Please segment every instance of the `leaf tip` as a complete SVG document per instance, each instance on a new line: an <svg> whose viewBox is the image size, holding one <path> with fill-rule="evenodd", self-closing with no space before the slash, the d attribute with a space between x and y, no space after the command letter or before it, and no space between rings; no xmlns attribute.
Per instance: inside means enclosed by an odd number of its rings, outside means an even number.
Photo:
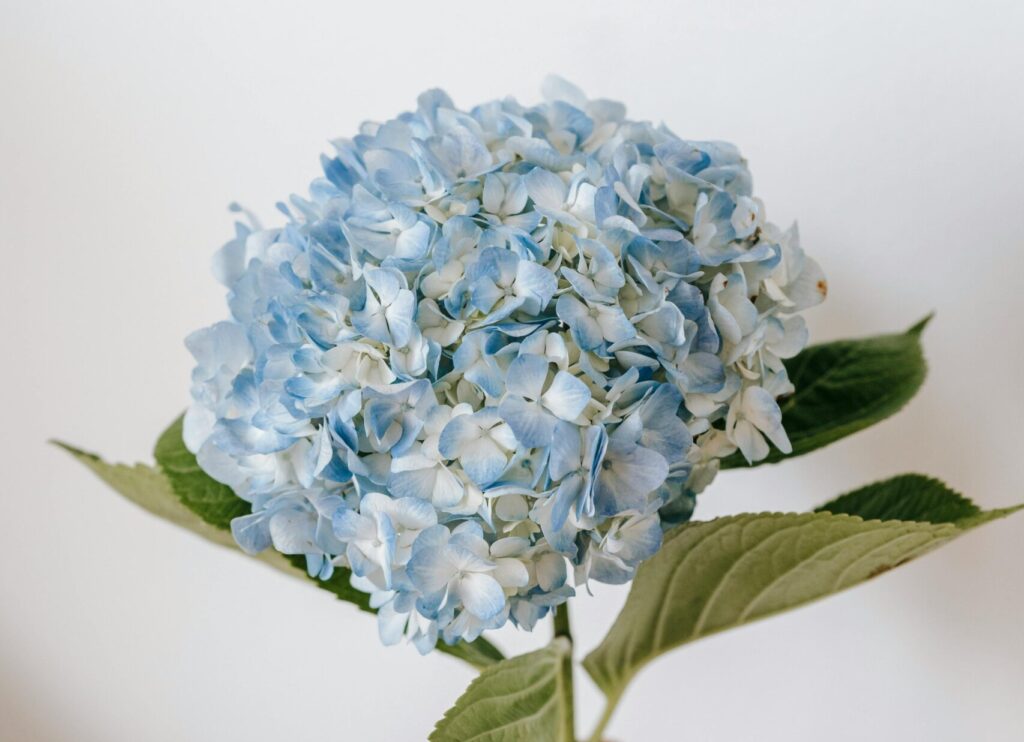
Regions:
<svg viewBox="0 0 1024 742"><path fill-rule="evenodd" d="M46 440L46 443L62 450L76 458L86 458L98 460L99 456L93 453L84 450L58 439L51 438Z"/></svg>
<svg viewBox="0 0 1024 742"><path fill-rule="evenodd" d="M920 336L928 325L931 322L935 315L935 311L931 311L924 317L907 330L907 334L916 336Z"/></svg>

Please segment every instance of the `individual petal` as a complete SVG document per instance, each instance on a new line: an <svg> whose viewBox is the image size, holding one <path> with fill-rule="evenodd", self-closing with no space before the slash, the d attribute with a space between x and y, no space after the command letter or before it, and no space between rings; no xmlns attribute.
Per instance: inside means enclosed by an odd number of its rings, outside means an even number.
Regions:
<svg viewBox="0 0 1024 742"><path fill-rule="evenodd" d="M549 592L557 590L563 586L567 579L567 573L566 560L562 555L554 553L546 553L536 560L535 565L538 583L542 590Z"/></svg>
<svg viewBox="0 0 1024 742"><path fill-rule="evenodd" d="M271 538L275 549L284 554L301 554L314 553L320 551L315 543L315 533L317 518L315 512L292 509L287 509L277 512L270 517L268 524Z"/></svg>
<svg viewBox="0 0 1024 742"><path fill-rule="evenodd" d="M474 573L465 575L458 583L457 593L463 604L470 613L483 620L492 618L500 613L505 605L505 595L501 586L495 578L486 574Z"/></svg>
<svg viewBox="0 0 1024 742"><path fill-rule="evenodd" d="M511 558L495 558L495 569L489 573L503 588L519 588L526 587L530 581L529 571L520 559Z"/></svg>
<svg viewBox="0 0 1024 742"><path fill-rule="evenodd" d="M346 542L361 538L371 538L375 531L372 521L366 517L353 510L339 510L333 516L332 523L335 536L342 541Z"/></svg>
<svg viewBox="0 0 1024 742"><path fill-rule="evenodd" d="M452 579L457 576L457 569L448 557L447 547L425 548L415 548L415 544L410 560L406 566L406 574L416 589L425 595L432 595L444 590ZM423 538L426 531L418 538Z"/></svg>
<svg viewBox="0 0 1024 742"><path fill-rule="evenodd" d="M804 318L799 316L793 316L782 319L771 318L766 325L765 346L779 358L788 359L793 357L806 347L809 338L809 334Z"/></svg>
<svg viewBox="0 0 1024 742"><path fill-rule="evenodd" d="M679 389L685 394L714 394L722 389L726 380L725 368L720 358L712 353L699 352L690 354L681 362L668 365L667 369L676 382Z"/></svg>
<svg viewBox="0 0 1024 742"><path fill-rule="evenodd" d="M641 510L645 507L647 495L655 490L663 484L668 474L668 464L660 454L640 446L636 446L630 450L625 451L609 449L600 467L595 487L595 502L599 514L609 516L632 510Z"/></svg>
<svg viewBox="0 0 1024 742"><path fill-rule="evenodd" d="M601 327L591 313L590 309L580 301L569 294L562 294L556 302L556 312L559 318L569 326L573 338L582 350L591 350L597 348L604 342L604 335Z"/></svg>
<svg viewBox="0 0 1024 742"><path fill-rule="evenodd" d="M272 542L265 513L257 513L234 518L231 522L231 529L232 535L238 545L248 554L256 554L271 546Z"/></svg>
<svg viewBox="0 0 1024 742"><path fill-rule="evenodd" d="M450 460L460 458L471 443L478 438L481 432L481 427L474 415L460 415L452 418L445 426L441 433L438 443L438 449L444 458Z"/></svg>
<svg viewBox="0 0 1024 742"><path fill-rule="evenodd" d="M604 339L612 343L617 343L636 336L636 329L619 307L602 307L598 311L595 318Z"/></svg>
<svg viewBox="0 0 1024 742"><path fill-rule="evenodd" d="M540 355L519 355L509 366L506 379L506 388L509 393L521 396L529 400L537 400L541 398L550 365L548 360Z"/></svg>
<svg viewBox="0 0 1024 742"><path fill-rule="evenodd" d="M655 391L642 405L638 413L643 423L639 443L645 447L655 451L663 456L670 465L681 461L692 440L686 426L677 414L682 398L678 390L670 384L660 384Z"/></svg>
<svg viewBox="0 0 1024 742"><path fill-rule="evenodd" d="M508 424L520 444L529 448L549 445L558 420L538 402L531 402L519 396L510 394L503 399L498 408L499 414Z"/></svg>
<svg viewBox="0 0 1024 742"><path fill-rule="evenodd" d="M528 260L521 260L518 266L515 282L516 295L528 299L523 305L524 311L534 315L540 313L549 303L557 288L557 279L553 273L546 268Z"/></svg>
<svg viewBox="0 0 1024 742"><path fill-rule="evenodd" d="M827 297L828 287L825 275L819 264L811 257L805 255L803 269L793 281L784 288L787 297L792 302L792 306L785 307L784 311L789 312L801 311L821 303Z"/></svg>
<svg viewBox="0 0 1024 742"><path fill-rule="evenodd" d="M653 556L662 545L662 526L657 512L645 515L639 515L628 518L609 540L608 550L630 565L635 565Z"/></svg>
<svg viewBox="0 0 1024 742"><path fill-rule="evenodd" d="M568 422L558 421L552 443L549 461L549 471L553 481L559 481L570 472L578 469L581 465L581 444L579 428Z"/></svg>
<svg viewBox="0 0 1024 742"><path fill-rule="evenodd" d="M397 526L406 529L420 530L436 524L437 520L436 511L429 503L417 498L408 497L394 499L389 509L392 522Z"/></svg>
<svg viewBox="0 0 1024 742"><path fill-rule="evenodd" d="M751 386L743 392L743 415L769 438L782 453L791 453L792 447L782 424L782 414L776 401L766 389Z"/></svg>
<svg viewBox="0 0 1024 742"><path fill-rule="evenodd" d="M754 425L747 420L741 419L736 423L731 432L731 437L749 464L767 457L770 449L761 434Z"/></svg>
<svg viewBox="0 0 1024 742"><path fill-rule="evenodd" d="M554 173L541 167L537 167L530 171L524 178L527 191L530 197L538 207L548 210L560 210L564 207L567 191L567 187L564 181Z"/></svg>
<svg viewBox="0 0 1024 742"><path fill-rule="evenodd" d="M543 394L542 399L543 406L557 417L567 421L575 420L585 409L591 398L591 393L589 388L584 382L565 371L558 371L555 376L548 390Z"/></svg>

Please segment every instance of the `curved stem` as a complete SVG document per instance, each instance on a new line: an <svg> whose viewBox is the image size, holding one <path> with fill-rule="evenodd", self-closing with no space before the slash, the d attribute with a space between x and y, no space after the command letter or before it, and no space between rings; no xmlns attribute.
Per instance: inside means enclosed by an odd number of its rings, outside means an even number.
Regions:
<svg viewBox="0 0 1024 742"><path fill-rule="evenodd" d="M566 656L562 666L561 681L564 685L567 702L567 708L564 722L563 735L566 742L576 742L574 711L575 704L573 678L572 636L569 613L569 604L567 602L553 609L555 638L562 637L568 640L570 644L570 651Z"/></svg>
<svg viewBox="0 0 1024 742"><path fill-rule="evenodd" d="M589 738L589 742L602 742L602 736L613 715L622 694L616 694L613 696L608 696L606 702L604 709L595 729Z"/></svg>

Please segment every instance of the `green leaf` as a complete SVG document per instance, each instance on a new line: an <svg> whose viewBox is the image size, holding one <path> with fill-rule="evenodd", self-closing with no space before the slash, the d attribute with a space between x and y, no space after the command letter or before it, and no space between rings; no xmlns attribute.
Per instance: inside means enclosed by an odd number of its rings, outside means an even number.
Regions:
<svg viewBox="0 0 1024 742"><path fill-rule="evenodd" d="M155 468L141 464L131 466L107 463L97 455L59 441L52 441L55 445L68 452L122 496L151 513L196 533L221 545L234 547L234 542L230 535L206 523L184 505L175 495L166 477Z"/></svg>
<svg viewBox="0 0 1024 742"><path fill-rule="evenodd" d="M479 637L471 642L459 641L451 646L440 640L435 649L440 652L461 660L480 670L504 661L505 656L498 648L482 637Z"/></svg>
<svg viewBox="0 0 1024 742"><path fill-rule="evenodd" d="M153 453L158 465L166 475L174 491L186 506L206 522L219 528L229 529L232 518L250 514L252 505L237 496L228 486L214 480L200 468L194 455L185 447L182 437L183 416L179 416L164 432L159 438Z"/></svg>
<svg viewBox="0 0 1024 742"><path fill-rule="evenodd" d="M340 600L356 605L360 610L371 613L377 613L369 604L370 595L352 587L350 583L351 571L342 567L336 567L331 577L325 581L313 576L309 576L306 567L306 559L304 555L284 555L284 559L298 572L304 573L309 580L319 588L331 593Z"/></svg>
<svg viewBox="0 0 1024 742"><path fill-rule="evenodd" d="M571 659L571 645L565 638L556 638L549 647L500 662L486 669L472 682L464 693L438 723L429 738L430 742L511 742L519 740L534 742L574 742L570 731L572 698L564 676Z"/></svg>
<svg viewBox="0 0 1024 742"><path fill-rule="evenodd" d="M97 455L59 441L52 442L69 453L95 473L98 477L131 502L147 511L194 533L211 542L241 554L229 532L212 526L183 504L174 492L166 475L157 468L139 464L133 466L107 463ZM295 570L282 554L268 550L257 556L262 561L290 575L295 575Z"/></svg>
<svg viewBox="0 0 1024 742"><path fill-rule="evenodd" d="M844 340L811 346L785 364L796 392L780 403L785 428L793 447L791 455L773 449L767 458L752 465L772 463L813 451L879 422L899 411L917 392L926 377L926 365L919 337L931 317L927 317L906 332L855 340ZM751 466L737 453L722 461L722 469Z"/></svg>
<svg viewBox="0 0 1024 742"><path fill-rule="evenodd" d="M816 512L856 515L866 520L905 520L955 524L978 515L982 510L969 499L953 491L937 479L918 474L905 474L883 481L867 485L837 498L817 508Z"/></svg>
<svg viewBox="0 0 1024 742"><path fill-rule="evenodd" d="M156 447L156 455L162 469L139 464L132 466L109 464L96 455L62 442L53 442L71 454L124 497L149 512L186 529L212 542L241 554L229 531L231 511L241 516L249 513L249 504L237 497L230 489L214 480L201 470L181 439L181 420L180 416L162 435ZM339 567L328 581L308 576L303 555L284 556L270 548L255 556L261 561L293 577L306 577L318 587L335 595L338 599L355 605L363 611L374 612L369 605L369 596L349 585L350 571ZM470 643L460 642L452 646L440 643L437 649L481 669L502 660L504 656L496 647L481 637ZM233 500L246 506L240 510Z"/></svg>
<svg viewBox="0 0 1024 742"><path fill-rule="evenodd" d="M952 523L962 530L966 530L1024 509L1024 505L987 511L983 511L973 502L936 479L920 474L905 474L865 486L841 496L817 508L815 512L825 512L854 515L867 520L899 520L937 523Z"/></svg>
<svg viewBox="0 0 1024 742"><path fill-rule="evenodd" d="M951 540L969 527L1009 513L1011 509L970 515L954 522L934 523L893 520L865 520L857 516L825 512L806 514L748 514L686 524L667 533L662 550L640 567L626 605L602 644L583 661L586 669L610 699L617 699L631 678L650 660L680 645L790 609L859 584ZM943 512L953 513L951 499ZM899 496L899 485L890 491Z"/></svg>

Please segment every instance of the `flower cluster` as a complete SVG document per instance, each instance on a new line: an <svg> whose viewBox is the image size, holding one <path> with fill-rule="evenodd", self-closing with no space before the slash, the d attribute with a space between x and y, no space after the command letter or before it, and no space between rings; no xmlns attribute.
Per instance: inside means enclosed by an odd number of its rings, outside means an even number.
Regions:
<svg viewBox="0 0 1024 742"><path fill-rule="evenodd" d="M245 225L217 255L214 272L228 288L231 319L191 334L186 343L197 360L184 438L204 470L252 504L252 514L234 520L232 532L243 549L305 556L310 574L327 579L337 565L352 570L352 585L371 594L385 643L407 637L423 651L512 622L527 629L589 580L622 584L660 547L662 528L685 520L724 456L738 450L751 462L789 446L776 399L792 390L782 363L806 345L808 331L796 312L822 301L826 288L821 269L799 248L796 227L784 232L767 222L745 162L732 144L684 141L662 126L627 120L621 103L588 100L568 82L549 80L543 104L527 108L508 98L461 111L439 90L422 94L417 110L381 124L367 122L352 140L337 140L307 198L292 196L281 229Z"/></svg>

